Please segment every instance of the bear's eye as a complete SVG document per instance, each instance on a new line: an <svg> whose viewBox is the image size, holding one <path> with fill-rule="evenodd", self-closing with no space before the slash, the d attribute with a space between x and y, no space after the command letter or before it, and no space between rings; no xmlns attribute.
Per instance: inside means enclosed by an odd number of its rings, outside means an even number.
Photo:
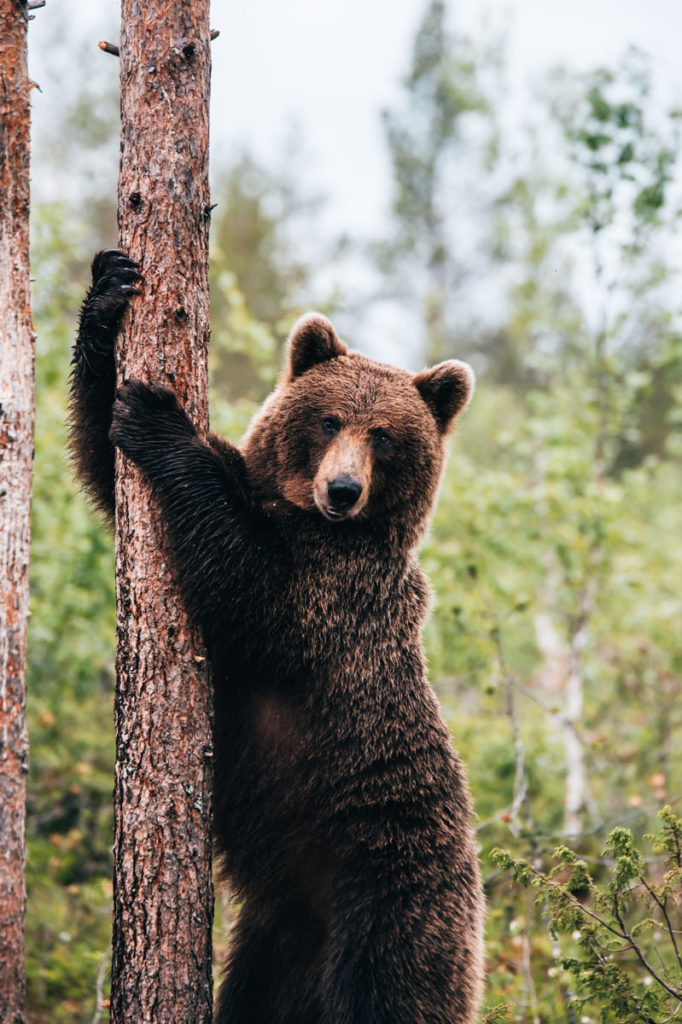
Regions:
<svg viewBox="0 0 682 1024"><path fill-rule="evenodd" d="M373 440L374 448L379 452L385 453L389 451L392 445L392 437L384 430L377 430L373 432Z"/></svg>
<svg viewBox="0 0 682 1024"><path fill-rule="evenodd" d="M323 419L321 424L323 433L328 436L332 436L338 433L340 429L340 424L337 418L332 416L328 416Z"/></svg>

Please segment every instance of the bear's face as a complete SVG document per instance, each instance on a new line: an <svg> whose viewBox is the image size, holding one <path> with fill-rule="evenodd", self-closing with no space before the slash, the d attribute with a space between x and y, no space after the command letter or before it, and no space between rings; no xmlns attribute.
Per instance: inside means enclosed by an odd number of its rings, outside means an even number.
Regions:
<svg viewBox="0 0 682 1024"><path fill-rule="evenodd" d="M402 533L418 534L432 508L445 457L444 437L471 395L474 375L467 365L453 360L416 375L378 363L355 353L348 353L329 321L317 314L309 314L297 323L290 337L288 366L278 389L265 404L245 441L244 450L250 469L254 462L258 478L269 477L269 486L259 488L282 497L285 502L332 523L369 524L375 529L402 525Z"/></svg>

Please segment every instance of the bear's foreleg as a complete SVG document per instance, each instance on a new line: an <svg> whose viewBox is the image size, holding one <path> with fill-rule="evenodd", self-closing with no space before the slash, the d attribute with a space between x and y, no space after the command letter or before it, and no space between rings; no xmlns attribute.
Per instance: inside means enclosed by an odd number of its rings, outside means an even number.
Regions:
<svg viewBox="0 0 682 1024"><path fill-rule="evenodd" d="M114 450L109 437L116 376L114 345L122 317L131 299L141 293L137 283L142 277L136 263L119 250L103 250L95 256L92 266L92 284L81 309L78 333L73 352L70 397L70 445L78 476L96 505L112 520L114 512Z"/></svg>
<svg viewBox="0 0 682 1024"><path fill-rule="evenodd" d="M151 483L169 531L179 584L191 612L203 629L209 642L228 625L225 609L235 603L234 593L240 594L242 603L249 599L256 611L264 605L258 584L265 579L268 539L252 522L246 469L242 456L235 447L217 439L202 440L171 390L159 385L149 386L131 379L118 390L112 416L111 439L141 470ZM244 605L231 611L243 625L249 614Z"/></svg>

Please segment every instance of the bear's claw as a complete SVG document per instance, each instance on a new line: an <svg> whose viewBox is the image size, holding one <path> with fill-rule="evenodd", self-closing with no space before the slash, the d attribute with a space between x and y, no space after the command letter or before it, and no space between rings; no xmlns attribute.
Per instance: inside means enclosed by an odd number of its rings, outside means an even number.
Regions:
<svg viewBox="0 0 682 1024"><path fill-rule="evenodd" d="M139 263L131 258L121 250L117 249L107 249L99 252L95 255L92 264L92 278L93 284L97 284L100 279L113 270L117 268L135 270L139 270Z"/></svg>

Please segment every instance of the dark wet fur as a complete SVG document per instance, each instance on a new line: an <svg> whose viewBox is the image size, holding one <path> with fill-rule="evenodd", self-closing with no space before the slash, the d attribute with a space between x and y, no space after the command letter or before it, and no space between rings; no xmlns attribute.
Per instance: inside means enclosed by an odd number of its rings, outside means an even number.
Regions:
<svg viewBox="0 0 682 1024"><path fill-rule="evenodd" d="M202 626L214 666L216 697L215 833L225 876L241 904L217 1011L218 1024L466 1024L475 1020L480 993L482 900L466 782L426 676L419 633L428 608L428 585L412 553L432 509L444 459L444 435L469 395L470 379L452 363L416 377L347 352L326 320L309 318L295 329L283 381L253 423L239 450L214 435L201 439L170 390L131 381L115 396L113 343L122 313L136 289L137 266L111 250L96 257L74 353L71 399L71 444L79 475L100 510L113 514L113 441L146 472L165 517L178 579L189 608ZM370 467L366 507L356 517L330 523L313 503L312 486L333 442L319 426L333 416ZM389 434L391 445L364 451L379 431Z"/></svg>

